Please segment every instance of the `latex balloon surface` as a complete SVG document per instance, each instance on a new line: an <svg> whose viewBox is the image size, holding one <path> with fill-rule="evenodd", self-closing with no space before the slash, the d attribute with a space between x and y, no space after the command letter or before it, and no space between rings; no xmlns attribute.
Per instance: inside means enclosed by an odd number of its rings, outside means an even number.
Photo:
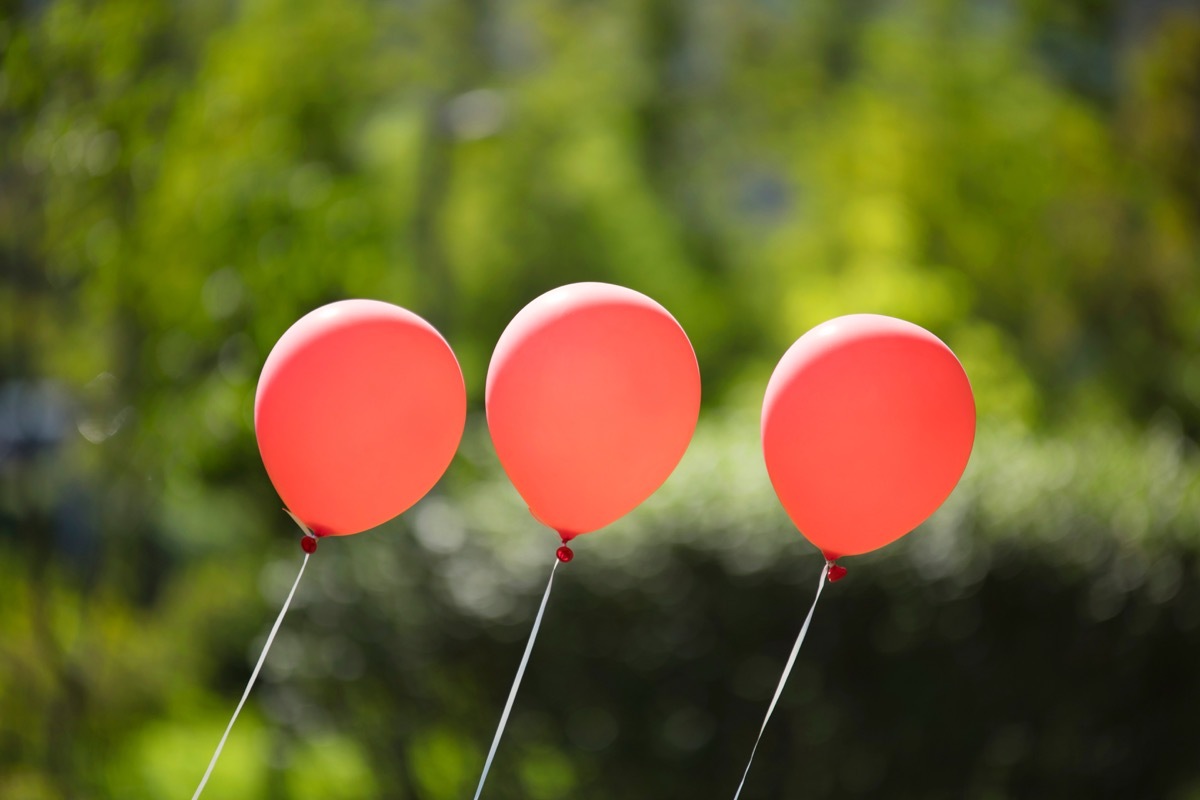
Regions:
<svg viewBox="0 0 1200 800"><path fill-rule="evenodd" d="M435 485L453 458L465 425L466 392L459 364L446 340L424 319L398 306L374 300L347 300L326 305L307 314L286 331L269 354L261 373L255 400L255 431L266 471L288 509L319 535L345 535L372 528L407 510Z"/></svg>
<svg viewBox="0 0 1200 800"><path fill-rule="evenodd" d="M696 426L700 402L700 375L692 345L676 320L657 302L631 289L602 283L578 283L554 289L531 302L509 324L497 344L488 371L486 394L487 420L500 462L535 517L567 538L609 525L641 503L665 481L684 454Z"/></svg>
<svg viewBox="0 0 1200 800"><path fill-rule="evenodd" d="M769 382L763 406L761 436L768 473L781 502L798 529L829 558L864 553L886 545L917 527L946 500L967 466L975 435L976 413L971 387L959 360L941 340L915 324L885 316L862 314L835 318L816 327L797 340L781 359Z"/></svg>

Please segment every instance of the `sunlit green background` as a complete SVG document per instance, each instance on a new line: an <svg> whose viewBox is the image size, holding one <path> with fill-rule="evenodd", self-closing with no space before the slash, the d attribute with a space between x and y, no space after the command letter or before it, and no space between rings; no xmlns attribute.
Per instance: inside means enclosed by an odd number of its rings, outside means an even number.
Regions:
<svg viewBox="0 0 1200 800"><path fill-rule="evenodd" d="M206 798L467 798L473 790L557 543L528 516L497 465L481 412L490 349L509 318L542 291L573 280L608 280L646 292L670 309L692 337L705 379L705 410L693 446L660 494L610 529L583 537L560 579L485 798L730 798L820 568L820 558L789 525L767 483L757 440L759 402L775 360L808 327L843 312L896 314L930 328L958 352L975 387L981 418L975 454L959 489L927 526L877 554L848 561L849 577L828 590L743 798L1200 798L1200 143L1200 3L1127 0L874 0L248 0L5 0L0 6L0 798L187 798L200 777L300 561L297 537L262 469L252 435L252 400L259 368L274 341L296 318L328 300L369 296L411 307L443 330L463 364L472 410L462 449L434 495L382 529L321 545Z"/></svg>

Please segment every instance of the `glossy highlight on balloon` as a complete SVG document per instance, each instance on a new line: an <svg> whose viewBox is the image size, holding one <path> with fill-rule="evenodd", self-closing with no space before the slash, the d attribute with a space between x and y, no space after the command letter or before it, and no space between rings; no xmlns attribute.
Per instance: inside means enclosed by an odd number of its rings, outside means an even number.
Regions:
<svg viewBox="0 0 1200 800"><path fill-rule="evenodd" d="M639 505L667 479L685 452L695 428L700 406L700 374L694 351L682 327L666 309L648 297L628 288L602 283L579 283L560 287L538 297L518 313L502 334L489 365L486 392L487 420L498 458L533 515L566 539L607 526Z"/></svg>
<svg viewBox="0 0 1200 800"><path fill-rule="evenodd" d="M424 496L442 476L455 454L465 426L466 394L461 369L449 345L427 321L407 310L382 301L357 299L335 302L308 313L288 329L275 345L264 364L255 399L255 434L266 471L288 509L318 535L348 535L370 529L402 513Z"/></svg>
<svg viewBox="0 0 1200 800"><path fill-rule="evenodd" d="M970 383L957 357L939 338L913 323L882 315L858 314L831 319L801 336L780 360L769 382L763 406L761 434L765 461L774 488L795 526L830 559L873 551L912 531L937 509L954 489L969 460L976 430L976 410Z"/></svg>

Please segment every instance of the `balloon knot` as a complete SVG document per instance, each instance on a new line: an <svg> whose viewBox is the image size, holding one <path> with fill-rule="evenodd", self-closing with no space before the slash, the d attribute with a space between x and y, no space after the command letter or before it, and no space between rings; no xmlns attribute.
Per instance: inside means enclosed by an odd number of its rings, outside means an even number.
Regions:
<svg viewBox="0 0 1200 800"><path fill-rule="evenodd" d="M835 563L830 562L827 575L829 583L833 583L839 581L847 574L847 569L844 567Z"/></svg>
<svg viewBox="0 0 1200 800"><path fill-rule="evenodd" d="M314 534L307 531L300 541L302 549L306 554L312 554L316 552L318 545L318 537Z"/></svg>
<svg viewBox="0 0 1200 800"><path fill-rule="evenodd" d="M561 563L568 563L575 557L572 549L564 544L556 550L556 556Z"/></svg>

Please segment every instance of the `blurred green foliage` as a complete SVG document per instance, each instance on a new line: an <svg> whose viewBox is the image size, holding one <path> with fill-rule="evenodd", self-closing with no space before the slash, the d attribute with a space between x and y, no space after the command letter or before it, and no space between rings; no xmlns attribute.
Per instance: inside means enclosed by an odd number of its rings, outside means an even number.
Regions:
<svg viewBox="0 0 1200 800"><path fill-rule="evenodd" d="M757 446L756 407L775 359L808 327L837 314L870 310L909 318L941 335L963 359L981 407L980 439L966 478L947 506L914 537L858 561L823 606L747 788L746 797L1200 797L1194 712L1200 700L1200 463L1193 444L1200 431L1200 11L1195 2L698 2L656 0L503 2L4 0L0 8L0 605L0 798L184 797L198 781L297 564L254 445L251 400L268 349L293 320L324 301L366 295L408 306L436 323L458 352L477 413L491 347L508 320L537 293L573 280L609 280L646 292L672 310L693 339L705 378L706 410L693 448L661 493L611 530L584 539L558 587L488 793L501 798L677 797L732 790L819 567L770 494ZM380 531L323 545L208 791L215 798L461 798L470 792L517 661L554 542L535 527L502 477L479 413L438 492Z"/></svg>

